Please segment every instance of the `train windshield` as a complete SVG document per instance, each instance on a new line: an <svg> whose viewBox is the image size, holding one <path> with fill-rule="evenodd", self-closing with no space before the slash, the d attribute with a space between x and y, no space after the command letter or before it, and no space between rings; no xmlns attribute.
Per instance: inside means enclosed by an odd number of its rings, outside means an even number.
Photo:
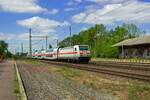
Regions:
<svg viewBox="0 0 150 100"><path fill-rule="evenodd" d="M45 52L52 52L53 50L54 49L50 49Z"/></svg>
<svg viewBox="0 0 150 100"><path fill-rule="evenodd" d="M79 46L79 49L82 50L88 50L88 46Z"/></svg>

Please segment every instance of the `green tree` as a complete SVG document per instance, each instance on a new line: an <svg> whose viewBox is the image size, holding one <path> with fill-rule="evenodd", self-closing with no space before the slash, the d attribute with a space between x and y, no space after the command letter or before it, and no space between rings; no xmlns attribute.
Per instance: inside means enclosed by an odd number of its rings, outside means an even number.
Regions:
<svg viewBox="0 0 150 100"><path fill-rule="evenodd" d="M105 26L102 24L97 24L93 27L90 27L90 28L84 31L79 32L79 34L76 34L71 37L68 37L63 40L64 41L59 42L59 46L64 47L69 46L70 44L70 38L73 45L81 44L88 45L89 45L92 56L96 57L100 57L111 58L117 57L118 53L119 53L117 48L111 46L121 41L126 39L135 37L139 36L141 32L139 28L136 25L132 24L124 24L113 29L109 30L107 30Z"/></svg>
<svg viewBox="0 0 150 100"><path fill-rule="evenodd" d="M51 43L50 45L49 43L49 49L53 48L52 47Z"/></svg>
<svg viewBox="0 0 150 100"><path fill-rule="evenodd" d="M4 57L8 57L12 55L11 54L8 50L8 45L5 41L1 40L0 43L0 55Z"/></svg>
<svg viewBox="0 0 150 100"><path fill-rule="evenodd" d="M130 38L139 36L145 34L145 31L141 31L135 24L125 24L125 23L121 26L124 28L128 31L129 35L128 33L129 36L127 37L131 37Z"/></svg>
<svg viewBox="0 0 150 100"><path fill-rule="evenodd" d="M70 45L70 37L68 37L62 41L58 43L59 47L65 47Z"/></svg>

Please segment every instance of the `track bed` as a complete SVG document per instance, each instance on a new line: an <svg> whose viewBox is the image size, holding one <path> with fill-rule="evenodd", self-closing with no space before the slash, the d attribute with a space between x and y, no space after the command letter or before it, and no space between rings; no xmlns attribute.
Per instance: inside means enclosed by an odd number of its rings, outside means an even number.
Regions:
<svg viewBox="0 0 150 100"><path fill-rule="evenodd" d="M55 73L50 73L48 67L44 67L44 65L40 66L33 65L23 62L18 62L18 67L21 74L22 79L24 84L28 99L31 100L64 100L62 99L69 100L102 100L100 99L115 100L116 98L116 97L109 94L102 93L99 91L94 90L84 85L78 84L76 84L72 81L66 78L65 77Z"/></svg>
<svg viewBox="0 0 150 100"><path fill-rule="evenodd" d="M93 72L102 73L112 75L123 77L134 79L143 80L141 81L146 81L150 82L150 72L149 67L150 69L149 65L145 65L144 63L142 67L142 64L138 64L124 63L120 64L122 63L106 63L90 64L82 64L72 63L52 61L38 60L45 63L47 63L57 65L65 66L74 68L78 69L85 70ZM149 70L146 70L147 69Z"/></svg>

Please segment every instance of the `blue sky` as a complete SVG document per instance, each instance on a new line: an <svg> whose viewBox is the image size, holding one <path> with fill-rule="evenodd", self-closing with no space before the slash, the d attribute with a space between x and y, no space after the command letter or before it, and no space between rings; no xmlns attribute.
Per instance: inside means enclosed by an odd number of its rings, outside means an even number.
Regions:
<svg viewBox="0 0 150 100"><path fill-rule="evenodd" d="M30 28L34 29L32 34L37 35L48 35L50 36L49 41L52 45L56 46L56 39L62 40L63 39L69 35L68 27L71 25L72 27L72 34L76 34L82 30L84 30L96 24L105 24L109 29L121 24L117 24L120 23L133 23L143 30L145 30L149 35L150 31L150 0L12 0L0 0L0 39L7 41L9 44L9 48L12 52L19 51L20 49L20 44L23 43L26 52L28 49L28 29ZM39 44L33 46L34 49L39 49L43 46L44 48L44 39L43 41L39 42ZM33 44L39 40L35 39L34 38Z"/></svg>

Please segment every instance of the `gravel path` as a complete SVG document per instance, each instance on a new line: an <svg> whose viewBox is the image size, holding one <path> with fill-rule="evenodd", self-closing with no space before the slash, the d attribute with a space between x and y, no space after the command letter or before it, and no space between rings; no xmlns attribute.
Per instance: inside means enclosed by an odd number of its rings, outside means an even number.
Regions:
<svg viewBox="0 0 150 100"><path fill-rule="evenodd" d="M114 100L118 99L108 94L100 93L102 92L94 90L91 88L87 87L83 85L76 84L72 81L60 75L55 73L51 73L44 70L43 71L44 67L40 67L40 68L34 66L36 65L32 65L25 63L23 63L19 62L18 65L19 65L19 69L21 74L28 98L30 100Z"/></svg>

